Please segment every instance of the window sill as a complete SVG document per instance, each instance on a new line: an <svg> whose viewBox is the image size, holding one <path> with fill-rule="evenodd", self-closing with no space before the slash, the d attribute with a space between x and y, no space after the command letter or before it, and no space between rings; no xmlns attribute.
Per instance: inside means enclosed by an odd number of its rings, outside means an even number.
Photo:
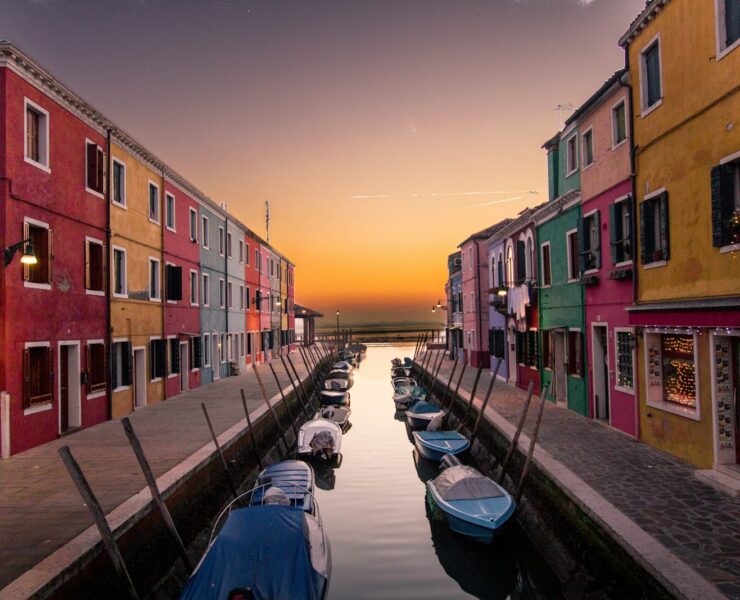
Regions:
<svg viewBox="0 0 740 600"><path fill-rule="evenodd" d="M568 178L578 172L579 168L576 166L575 168L570 171L566 172L565 177L566 178Z"/></svg>
<svg viewBox="0 0 740 600"><path fill-rule="evenodd" d="M174 233L176 233L176 229L172 227L168 226L166 226L166 229L171 232Z"/></svg>
<svg viewBox="0 0 740 600"><path fill-rule="evenodd" d="M590 168L596 163L592 162L587 164L581 169L581 172L584 172Z"/></svg>
<svg viewBox="0 0 740 600"><path fill-rule="evenodd" d="M694 409L663 401L652 401L648 400L647 405L649 407L697 421L700 421L701 419L698 409Z"/></svg>
<svg viewBox="0 0 740 600"><path fill-rule="evenodd" d="M740 38L731 45L726 47L717 53L716 57L715 62L719 61L739 47L740 47Z"/></svg>
<svg viewBox="0 0 740 600"><path fill-rule="evenodd" d="M88 187L85 187L85 191L90 194L100 199L104 199L104 196L102 192L99 192Z"/></svg>
<svg viewBox="0 0 740 600"><path fill-rule="evenodd" d="M150 297L149 300L150 302L157 303L161 303L161 298L154 297Z"/></svg>
<svg viewBox="0 0 740 600"><path fill-rule="evenodd" d="M126 293L124 294L114 293L113 292L112 297L122 299L128 299L128 294Z"/></svg>
<svg viewBox="0 0 740 600"><path fill-rule="evenodd" d="M627 394L634 395L634 389L626 388L616 385L615 385L613 390L623 393Z"/></svg>
<svg viewBox="0 0 740 600"><path fill-rule="evenodd" d="M24 162L33 166L48 174L52 173L51 172L51 168L47 166L32 159L24 155Z"/></svg>
<svg viewBox="0 0 740 600"><path fill-rule="evenodd" d="M661 98L649 107L645 107L641 110L640 117L644 118L650 114L655 110L661 106L663 102L663 98Z"/></svg>
<svg viewBox="0 0 740 600"><path fill-rule="evenodd" d="M27 416L47 411L53 409L53 402L48 402L50 403L41 404L24 409L24 416Z"/></svg>
<svg viewBox="0 0 740 600"><path fill-rule="evenodd" d="M179 376L179 373L170 373L167 378L170 379L171 379L175 378Z"/></svg>
<svg viewBox="0 0 740 600"><path fill-rule="evenodd" d="M116 393L129 390L130 386L126 385L128 386L120 386L113 389L113 393Z"/></svg>
<svg viewBox="0 0 740 600"><path fill-rule="evenodd" d="M124 210L128 210L127 204L126 204L125 200L122 202L111 200L112 205Z"/></svg>
<svg viewBox="0 0 740 600"><path fill-rule="evenodd" d="M202 248L205 250L210 250L210 247L207 245L202 245Z"/></svg>
<svg viewBox="0 0 740 600"><path fill-rule="evenodd" d="M611 150L614 151L621 147L622 146L628 141L628 137L625 137L624 139L619 142L615 144L611 147Z"/></svg>
<svg viewBox="0 0 740 600"><path fill-rule="evenodd" d="M642 265L644 270L659 268L667 265L667 261L665 260L659 260L661 261L656 261Z"/></svg>
<svg viewBox="0 0 740 600"><path fill-rule="evenodd" d="M731 253L738 251L740 251L740 243L736 244L734 244L721 247L719 251L720 254Z"/></svg>
<svg viewBox="0 0 740 600"><path fill-rule="evenodd" d="M580 280L577 278L569 278L567 281L567 283L578 283Z"/></svg>
<svg viewBox="0 0 740 600"><path fill-rule="evenodd" d="M156 383L162 381L162 377L157 377L150 380L150 383Z"/></svg>
<svg viewBox="0 0 740 600"><path fill-rule="evenodd" d="M149 221L154 224L158 226L162 225L161 224L159 220L156 220L151 217L149 217Z"/></svg>
<svg viewBox="0 0 740 600"><path fill-rule="evenodd" d="M36 283L28 281L24 281L24 287L32 289L47 290L51 290L51 283Z"/></svg>
<svg viewBox="0 0 740 600"><path fill-rule="evenodd" d="M599 273L600 269L598 268L594 268L592 269L591 269L584 271L584 275L588 275L595 274Z"/></svg>
<svg viewBox="0 0 740 600"><path fill-rule="evenodd" d="M106 392L105 390L102 391L94 392L87 395L87 400L91 400L99 398L105 396Z"/></svg>
<svg viewBox="0 0 740 600"><path fill-rule="evenodd" d="M625 261L619 262L613 265L616 268L620 268L629 266L633 266L633 261L631 260L627 260L629 261Z"/></svg>
<svg viewBox="0 0 740 600"><path fill-rule="evenodd" d="M198 368L194 368L190 370L191 375L193 373L197 373L200 369Z"/></svg>
<svg viewBox="0 0 740 600"><path fill-rule="evenodd" d="M85 292L88 295L95 296L99 296L101 297L105 295L105 294L104 290L98 290L86 289Z"/></svg>
<svg viewBox="0 0 740 600"><path fill-rule="evenodd" d="M169 299L165 302L168 304L176 305L178 301L176 300L169 300Z"/></svg>

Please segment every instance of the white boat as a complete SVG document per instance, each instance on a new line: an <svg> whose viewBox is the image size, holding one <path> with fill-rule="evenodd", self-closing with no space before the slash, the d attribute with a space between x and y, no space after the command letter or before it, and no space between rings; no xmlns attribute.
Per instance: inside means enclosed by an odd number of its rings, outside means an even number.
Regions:
<svg viewBox="0 0 740 600"><path fill-rule="evenodd" d="M335 422L344 430L348 423L351 410L349 407L339 406L335 406L323 406L320 411L315 414L314 419L323 418Z"/></svg>
<svg viewBox="0 0 740 600"><path fill-rule="evenodd" d="M353 382L351 379L331 378L324 381L324 390L341 391L346 391L352 386Z"/></svg>
<svg viewBox="0 0 740 600"><path fill-rule="evenodd" d="M345 361L340 361L332 365L332 370L337 369L349 372L353 371L353 367L349 362Z"/></svg>
<svg viewBox="0 0 740 600"><path fill-rule="evenodd" d="M300 455L311 455L329 459L333 457L341 452L342 436L342 429L340 425L333 421L325 418L317 418L303 424L298 433L297 452Z"/></svg>

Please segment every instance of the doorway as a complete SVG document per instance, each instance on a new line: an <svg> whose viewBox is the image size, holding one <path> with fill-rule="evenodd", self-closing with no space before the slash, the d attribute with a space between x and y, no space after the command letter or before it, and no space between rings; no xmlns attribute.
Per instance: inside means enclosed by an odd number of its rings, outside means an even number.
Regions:
<svg viewBox="0 0 740 600"><path fill-rule="evenodd" d="M59 433L64 434L81 426L81 395L79 349L79 343L59 343L59 354Z"/></svg>
<svg viewBox="0 0 740 600"><path fill-rule="evenodd" d="M608 326L605 324L592 324L592 330L593 378L594 412L595 418L609 422L610 412L609 376L608 335Z"/></svg>
<svg viewBox="0 0 740 600"><path fill-rule="evenodd" d="M553 353L554 365L552 381L553 381L553 392L557 405L563 407L567 407L567 385L566 362L566 333L562 330L553 331L552 337L553 343Z"/></svg>
<svg viewBox="0 0 740 600"><path fill-rule="evenodd" d="M146 372L146 351L144 347L135 347L133 351L134 353L134 375L133 379L134 383L134 407L138 408L146 405L147 401Z"/></svg>
<svg viewBox="0 0 740 600"><path fill-rule="evenodd" d="M180 342L180 382L181 392L188 391L189 387L189 373L190 369L189 362L189 346L188 342Z"/></svg>

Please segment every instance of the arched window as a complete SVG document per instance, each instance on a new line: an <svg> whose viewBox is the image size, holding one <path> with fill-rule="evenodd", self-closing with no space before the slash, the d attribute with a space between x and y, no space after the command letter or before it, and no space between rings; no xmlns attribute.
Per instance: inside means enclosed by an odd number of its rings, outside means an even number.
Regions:
<svg viewBox="0 0 740 600"><path fill-rule="evenodd" d="M490 287L494 287L497 285L496 270L496 263L495 256L491 256L490 267Z"/></svg>
<svg viewBox="0 0 740 600"><path fill-rule="evenodd" d="M506 286L513 286L515 281L514 270L514 259L513 248L510 244L507 249L506 262Z"/></svg>
<svg viewBox="0 0 740 600"><path fill-rule="evenodd" d="M532 280L534 276L534 251L532 238L528 236L527 240L526 263L526 277L528 281Z"/></svg>
<svg viewBox="0 0 740 600"><path fill-rule="evenodd" d="M498 287L504 287L504 279L503 258L503 254L504 253L500 252L498 258L498 266L497 271L498 279L497 283Z"/></svg>

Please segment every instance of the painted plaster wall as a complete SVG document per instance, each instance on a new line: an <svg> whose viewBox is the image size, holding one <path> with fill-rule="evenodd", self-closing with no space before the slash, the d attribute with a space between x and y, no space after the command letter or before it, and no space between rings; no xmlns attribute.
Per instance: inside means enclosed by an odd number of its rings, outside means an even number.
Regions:
<svg viewBox="0 0 740 600"><path fill-rule="evenodd" d="M203 224L202 217L208 217L208 247L204 247L202 237L200 245L200 254L201 272L208 275L209 299L208 307L201 302L200 320L203 333L220 334L226 332L226 315L225 308L220 305L219 291L219 280L223 279L225 284L226 280L225 269L225 255L219 252L219 227L223 227L225 232L225 221L221 214L212 209L201 206L200 210L201 236ZM214 344L211 338L211 366L202 368L201 379L203 383L211 382L215 378L224 377L228 374L226 362L221 362L214 351Z"/></svg>
<svg viewBox="0 0 740 600"><path fill-rule="evenodd" d="M162 379L152 379L150 360L150 339L163 337L163 315L162 302L149 300L149 257L162 259L162 226L149 220L149 181L159 185L160 195L160 217L162 217L163 179L161 174L138 160L118 145L114 144L112 150L113 157L124 163L126 170L126 209L111 204L111 245L126 249L127 298L113 297L111 303L112 338L117 339L128 339L134 347L144 347L146 352L146 390L147 404L156 403L164 397L164 385ZM113 392L113 417L122 416L133 410L134 385ZM161 289L165 280L161 277ZM111 248L109 260L113 257Z"/></svg>
<svg viewBox="0 0 740 600"><path fill-rule="evenodd" d="M268 247L265 243L260 243L260 287L263 299L260 308L260 325L261 345L263 353L263 359L269 359L272 355L272 348L269 347L269 338L267 334L271 329L271 317L269 299L271 292L271 287L267 259L273 256Z"/></svg>
<svg viewBox="0 0 740 600"><path fill-rule="evenodd" d="M570 126L561 135L559 144L558 161L558 197L565 195L567 192L580 189L581 146L580 132L582 129L577 126ZM574 136L576 140L576 152L578 163L574 172L570 173L567 170L567 147L568 141Z"/></svg>
<svg viewBox="0 0 740 600"><path fill-rule="evenodd" d="M245 240L246 246L249 250L249 260L245 262L245 284L249 289L250 301L249 306L245 316L245 325L247 332L252 334L251 336L252 352L250 358L260 359L260 317L256 307L256 300L257 292L260 288L260 275L258 270L259 260L255 258L255 249L259 249L259 242L248 231L245 236Z"/></svg>
<svg viewBox="0 0 740 600"><path fill-rule="evenodd" d="M566 232L577 228L581 217L581 207L577 204L551 219L537 226L537 245L539 250L543 243L550 241L552 285L547 287L540 284L538 303L539 307L539 326L541 331L560 328L584 330L583 288L578 282L568 282L568 272ZM588 416L586 385L584 379L576 375L567 375L567 386L568 408L584 416ZM551 372L543 367L540 356L541 385L551 385Z"/></svg>
<svg viewBox="0 0 740 600"><path fill-rule="evenodd" d="M239 241L244 239L245 230L229 219L227 223L227 231L231 234L232 242L232 249L231 256L227 258L228 277L227 281L232 285L232 295L231 308L228 308L227 320L228 332L234 335L234 356L238 357L237 361L243 373L246 364L245 359L241 354L241 333L245 332L246 326L245 312L240 301L240 292L243 299L243 288L245 284L245 276L244 263L239 260ZM246 352L246 339L245 341L245 354Z"/></svg>
<svg viewBox="0 0 740 600"><path fill-rule="evenodd" d="M462 255L462 289L464 297L464 305L468 308L463 313L463 335L465 352L471 366L476 367L488 367L490 363L488 352L488 308L485 304L486 297L482 295L482 282L488 282L486 259L487 255L483 240L470 239L461 247Z"/></svg>
<svg viewBox="0 0 740 600"><path fill-rule="evenodd" d="M506 316L498 311L492 306L490 306L490 302L496 294L488 292L488 290L497 287L499 279L497 267L499 254L503 254L506 240L502 239L488 244L486 259L487 264L486 277L482 280L487 283L487 289L484 284L484 292L482 296L482 303L488 305L488 309L489 329L501 329L505 331L504 335L507 335L506 330L507 320ZM498 377L508 380L509 376L509 365L508 356L505 356L499 367L498 373ZM491 355L490 365L493 370L495 362ZM506 281L505 274L502 280ZM505 346L508 350L508 341Z"/></svg>
<svg viewBox="0 0 740 600"><path fill-rule="evenodd" d="M53 234L53 278L51 289L32 289L24 286L19 253L2 274L2 321L4 345L0 364L2 368L2 389L9 392L11 405L11 454L57 438L59 431L59 368L54 366L53 401L49 409L23 416L22 365L24 344L31 341L49 341L53 348L55 364L59 356L58 341L75 340L80 341L80 368L86 369L86 340L105 338L106 298L85 294L84 251L86 235L104 242L105 200L85 192L85 139L89 138L104 147L103 136L17 75L2 67L0 71L2 127L2 172L13 184L2 182L2 234L6 246L23 240L23 217L29 217L49 224ZM24 96L49 111L49 174L24 161ZM107 419L107 398L99 393L88 399L84 384L81 388L81 422L84 428Z"/></svg>

